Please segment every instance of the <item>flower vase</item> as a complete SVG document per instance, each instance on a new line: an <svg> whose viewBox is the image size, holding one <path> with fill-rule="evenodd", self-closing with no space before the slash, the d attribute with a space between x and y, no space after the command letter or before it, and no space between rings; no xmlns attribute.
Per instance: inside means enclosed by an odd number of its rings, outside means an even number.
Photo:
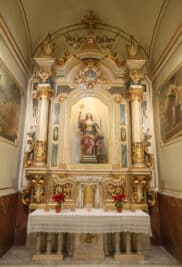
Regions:
<svg viewBox="0 0 182 267"><path fill-rule="evenodd" d="M61 211L61 205L56 205L55 208L56 213L60 213Z"/></svg>
<svg viewBox="0 0 182 267"><path fill-rule="evenodd" d="M117 207L116 208L118 213L121 213L122 212L122 208L123 207L119 206Z"/></svg>

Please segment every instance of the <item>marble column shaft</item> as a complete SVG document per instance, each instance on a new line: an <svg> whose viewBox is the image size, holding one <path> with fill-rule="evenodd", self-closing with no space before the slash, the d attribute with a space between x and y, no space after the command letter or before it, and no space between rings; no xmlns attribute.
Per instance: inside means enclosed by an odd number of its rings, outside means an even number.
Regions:
<svg viewBox="0 0 182 267"><path fill-rule="evenodd" d="M34 149L34 165L38 166L42 166L46 165L47 157L47 148L48 128L48 123L49 105L49 101L50 97L52 94L52 90L49 83L45 83L38 85L38 90L37 88L39 102L38 111L38 116L35 142Z"/></svg>
<svg viewBox="0 0 182 267"><path fill-rule="evenodd" d="M132 163L134 167L144 167L144 149L142 137L141 118L141 100L143 92L143 86L141 85L132 85L129 87L130 103L131 107L132 123Z"/></svg>

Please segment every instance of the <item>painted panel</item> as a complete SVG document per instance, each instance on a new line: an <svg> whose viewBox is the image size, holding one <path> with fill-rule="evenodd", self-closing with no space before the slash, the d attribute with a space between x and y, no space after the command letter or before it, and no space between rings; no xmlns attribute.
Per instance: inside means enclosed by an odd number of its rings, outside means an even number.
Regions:
<svg viewBox="0 0 182 267"><path fill-rule="evenodd" d="M57 167L57 159L58 149L58 145L57 144L53 144L52 147L52 151L51 166L53 167Z"/></svg>
<svg viewBox="0 0 182 267"><path fill-rule="evenodd" d="M120 122L122 125L126 124L126 122L125 115L126 117L125 112L126 114L125 109L125 104L120 104Z"/></svg>
<svg viewBox="0 0 182 267"><path fill-rule="evenodd" d="M126 129L123 127L121 127L121 133L120 131L121 137L121 142L126 142Z"/></svg>
<svg viewBox="0 0 182 267"><path fill-rule="evenodd" d="M126 168L127 166L127 145L126 144L122 144L121 147L121 164L122 168Z"/></svg>
<svg viewBox="0 0 182 267"><path fill-rule="evenodd" d="M55 103L54 110L54 124L59 124L59 120L60 110L60 104L59 103Z"/></svg>
<svg viewBox="0 0 182 267"><path fill-rule="evenodd" d="M0 136L10 141L14 142L17 140L18 132L19 121L20 117L21 101L21 93L20 89L12 78L2 64L0 64Z"/></svg>
<svg viewBox="0 0 182 267"><path fill-rule="evenodd" d="M165 142L180 136L182 136L182 66L173 76L163 87L160 92L159 101L160 115L161 137L163 142Z"/></svg>

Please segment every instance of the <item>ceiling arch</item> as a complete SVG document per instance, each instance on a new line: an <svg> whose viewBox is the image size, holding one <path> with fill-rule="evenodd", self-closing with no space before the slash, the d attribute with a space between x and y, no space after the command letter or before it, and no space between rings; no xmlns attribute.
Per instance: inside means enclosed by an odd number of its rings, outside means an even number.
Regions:
<svg viewBox="0 0 182 267"><path fill-rule="evenodd" d="M104 32L110 37L117 36L113 49L118 51L118 57L122 58L126 56L126 46L130 35L133 35L137 43L142 47L143 55L147 58L151 65L151 69L155 69L161 59L161 55L167 55L163 52L170 50L165 49L172 43L171 39L177 39L174 33L180 34L182 1L180 0L102 0L21 0L1 0L1 14L7 26L7 36L10 31L13 37L14 46L17 46L27 64L30 68L32 59L40 44L46 37L48 33L52 33L57 45L55 56L61 56L66 49L67 44L64 37L64 31L68 30L71 34L79 36L83 34L85 25L81 23L83 17L91 10L98 16L100 21L97 25L96 31Z"/></svg>

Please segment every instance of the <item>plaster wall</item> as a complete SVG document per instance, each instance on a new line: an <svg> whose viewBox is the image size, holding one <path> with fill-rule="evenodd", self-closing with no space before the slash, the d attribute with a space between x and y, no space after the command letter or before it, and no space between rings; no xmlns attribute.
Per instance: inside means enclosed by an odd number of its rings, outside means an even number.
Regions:
<svg viewBox="0 0 182 267"><path fill-rule="evenodd" d="M182 1L180 0L168 0L165 8L163 13L161 15L158 25L157 33L154 38L155 38L155 40L152 51L152 60L153 66L155 66L161 56L161 55L169 44L169 42L174 41L175 37L179 34L178 30L179 31L181 23L181 17Z"/></svg>
<svg viewBox="0 0 182 267"><path fill-rule="evenodd" d="M5 22L4 29L6 31L7 31L11 32L12 38L12 42L17 44L19 51L22 55L25 61L28 62L29 60L29 55L30 49L28 41L25 23L23 16L23 12L22 11L18 0L0 0L1 14L4 24Z"/></svg>
<svg viewBox="0 0 182 267"><path fill-rule="evenodd" d="M171 196L178 197L182 198L182 178L181 180L182 174L181 154L182 148L182 140L177 142L176 142L160 148L159 156L160 160L159 169L159 187L160 191L167 194Z"/></svg>

